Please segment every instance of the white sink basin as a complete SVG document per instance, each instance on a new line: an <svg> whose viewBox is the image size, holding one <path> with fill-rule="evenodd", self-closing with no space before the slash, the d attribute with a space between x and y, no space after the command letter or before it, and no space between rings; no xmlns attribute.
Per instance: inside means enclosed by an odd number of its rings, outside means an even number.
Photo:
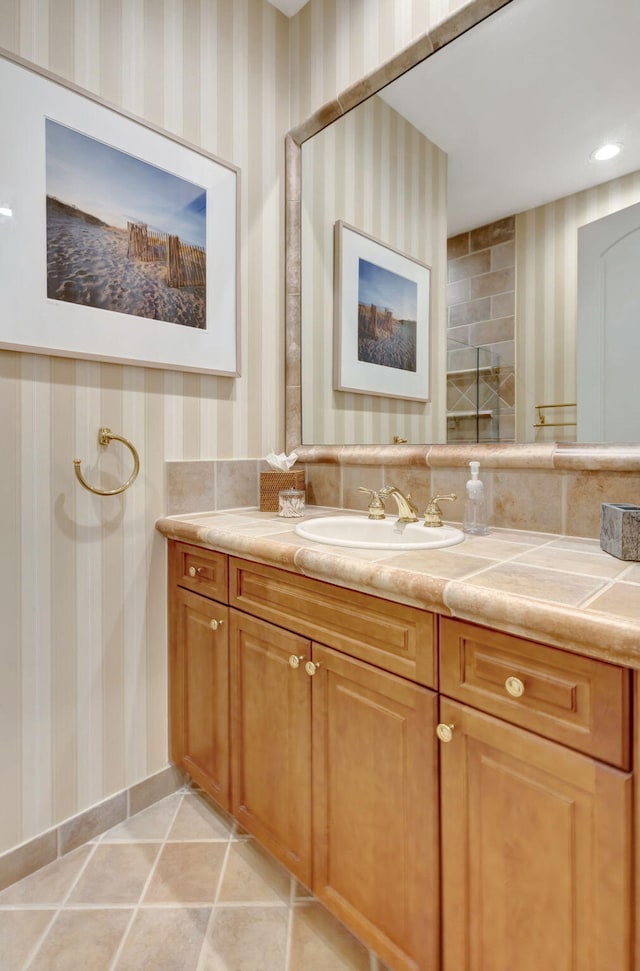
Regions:
<svg viewBox="0 0 640 971"><path fill-rule="evenodd" d="M454 527L446 525L439 527L426 527L421 523L399 523L397 517L387 517L383 520L370 520L366 516L347 515L324 517L307 521L296 526L294 531L303 538L325 544L354 548L393 550L437 549L455 545L463 541L464 535L462 531Z"/></svg>

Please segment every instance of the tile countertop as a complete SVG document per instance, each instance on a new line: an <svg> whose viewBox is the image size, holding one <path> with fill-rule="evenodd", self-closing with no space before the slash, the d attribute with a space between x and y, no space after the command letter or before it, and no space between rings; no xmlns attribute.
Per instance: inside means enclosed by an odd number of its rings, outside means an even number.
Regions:
<svg viewBox="0 0 640 971"><path fill-rule="evenodd" d="M600 549L599 540L496 528L485 537L467 536L462 544L444 549L400 552L343 548L305 540L294 533L296 523L323 515L354 511L307 507L305 519L286 519L251 508L164 517L155 526L166 537L236 555L324 581L520 635L616 663L640 668L640 563L619 560Z"/></svg>

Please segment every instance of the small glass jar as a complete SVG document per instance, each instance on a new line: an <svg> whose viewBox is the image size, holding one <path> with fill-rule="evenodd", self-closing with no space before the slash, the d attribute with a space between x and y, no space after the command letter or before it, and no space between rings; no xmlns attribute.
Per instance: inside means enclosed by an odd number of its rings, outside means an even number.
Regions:
<svg viewBox="0 0 640 971"><path fill-rule="evenodd" d="M303 517L305 513L305 491L291 488L279 492L279 509L278 516L285 518Z"/></svg>

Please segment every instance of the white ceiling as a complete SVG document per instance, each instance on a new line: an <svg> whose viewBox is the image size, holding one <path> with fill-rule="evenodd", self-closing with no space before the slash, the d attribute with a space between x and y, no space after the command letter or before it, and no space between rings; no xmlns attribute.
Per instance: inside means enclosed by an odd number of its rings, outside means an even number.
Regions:
<svg viewBox="0 0 640 971"><path fill-rule="evenodd" d="M550 201L640 168L640 0L513 0L507 6L387 87L380 95L448 154L449 188L449 233L454 234ZM591 161L589 155L602 142L621 141L625 148L618 158L602 163Z"/></svg>
<svg viewBox="0 0 640 971"><path fill-rule="evenodd" d="M271 4L287 16L290 17L294 15L305 5L308 0L268 0Z"/></svg>

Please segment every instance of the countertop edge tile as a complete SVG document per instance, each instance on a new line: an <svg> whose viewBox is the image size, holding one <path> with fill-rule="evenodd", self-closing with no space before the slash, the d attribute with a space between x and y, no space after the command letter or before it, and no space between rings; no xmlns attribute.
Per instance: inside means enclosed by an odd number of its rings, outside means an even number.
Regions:
<svg viewBox="0 0 640 971"><path fill-rule="evenodd" d="M475 587L462 581L449 581L444 594L444 599L452 617L494 628L612 663L640 668L640 623L632 627L626 619L601 614L589 613L580 607L572 607L498 592L494 589Z"/></svg>
<svg viewBox="0 0 640 971"><path fill-rule="evenodd" d="M383 560L359 559L352 549L349 556L341 555L339 546L334 549L319 544L317 549L308 543L273 538L273 534L248 534L229 525L223 528L189 522L189 516L162 517L155 526L165 537L242 557L339 586L469 621L613 663L640 669L640 607L637 620L621 614L601 612L499 589L499 585L484 587L472 581L472 577L452 580L400 565L398 561L404 554L395 552L393 566ZM256 524L268 522L272 518L256 510L242 509L242 515L255 517ZM323 514L323 509L308 509L309 518ZM579 573L564 570L568 578L585 577ZM473 537L469 537L469 554L473 556ZM506 559L486 562L499 567ZM222 517L233 512L227 509L216 514ZM562 537L547 533L550 540ZM559 584L564 571L558 570ZM216 513L205 514L215 520Z"/></svg>
<svg viewBox="0 0 640 971"><path fill-rule="evenodd" d="M308 546L299 550L294 561L299 572L308 577L362 592L376 595L412 606L429 609L441 613L449 613L444 601L444 590L449 580L385 565L384 562L347 558L324 551L311 550Z"/></svg>

